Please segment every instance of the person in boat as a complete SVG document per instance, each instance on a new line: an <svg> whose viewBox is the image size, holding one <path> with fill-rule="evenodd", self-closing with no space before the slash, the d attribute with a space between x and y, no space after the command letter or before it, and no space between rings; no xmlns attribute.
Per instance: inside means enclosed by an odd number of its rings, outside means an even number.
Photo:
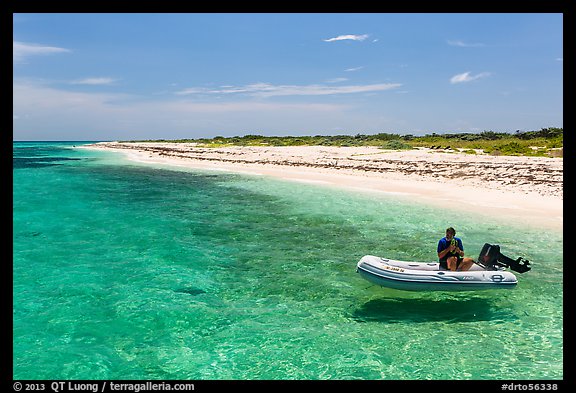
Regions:
<svg viewBox="0 0 576 393"><path fill-rule="evenodd" d="M475 261L471 258L464 257L464 247L460 238L455 237L456 233L455 229L452 227L446 228L445 237L439 240L437 250L440 266L440 268L446 269L452 271L468 271Z"/></svg>

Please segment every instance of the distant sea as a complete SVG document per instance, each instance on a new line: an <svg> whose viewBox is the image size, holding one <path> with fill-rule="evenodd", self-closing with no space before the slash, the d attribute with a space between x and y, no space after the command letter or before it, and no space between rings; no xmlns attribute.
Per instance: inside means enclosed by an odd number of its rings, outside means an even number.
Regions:
<svg viewBox="0 0 576 393"><path fill-rule="evenodd" d="M453 205L442 209L417 203L399 195L368 194L253 175L175 168L131 162L118 153L75 148L86 142L13 142L13 379L57 379L335 380L348 379L391 380L472 380L563 379L563 233L467 212ZM456 293L442 292L406 292L374 286L355 273L356 262L365 254L415 261L435 261L437 242L449 225L455 227L468 255L476 258L484 243L498 244L505 255L530 259L533 270L519 275L516 289Z"/></svg>

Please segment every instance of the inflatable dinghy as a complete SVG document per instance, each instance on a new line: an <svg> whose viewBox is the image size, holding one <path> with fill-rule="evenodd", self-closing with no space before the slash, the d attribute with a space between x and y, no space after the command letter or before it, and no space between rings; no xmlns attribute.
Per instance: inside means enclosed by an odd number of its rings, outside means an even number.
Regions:
<svg viewBox="0 0 576 393"><path fill-rule="evenodd" d="M369 255L362 257L358 263L356 270L364 279L381 286L395 289L411 291L468 291L492 289L510 289L516 287L518 282L516 277L512 272L506 271L506 267L521 273L530 270L530 262L520 257L515 261L499 253L499 246L485 244L476 263L467 271L451 271L440 268L439 263L413 262L400 261Z"/></svg>

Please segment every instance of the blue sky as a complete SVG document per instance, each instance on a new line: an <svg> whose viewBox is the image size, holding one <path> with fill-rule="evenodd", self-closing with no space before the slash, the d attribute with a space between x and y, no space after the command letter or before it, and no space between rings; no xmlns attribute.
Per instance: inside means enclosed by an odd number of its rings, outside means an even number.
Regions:
<svg viewBox="0 0 576 393"><path fill-rule="evenodd" d="M348 13L162 14L158 13L40 14L25 13L13 15L13 140L99 140L191 138L253 134L272 135L328 135L384 132L419 135L433 133L533 130L549 127L563 127L563 15L559 13L412 13Z"/></svg>

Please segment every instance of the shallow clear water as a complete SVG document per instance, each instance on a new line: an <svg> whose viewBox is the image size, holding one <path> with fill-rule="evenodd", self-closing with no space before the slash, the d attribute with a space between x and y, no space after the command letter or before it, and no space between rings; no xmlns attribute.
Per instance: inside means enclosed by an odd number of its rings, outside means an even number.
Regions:
<svg viewBox="0 0 576 393"><path fill-rule="evenodd" d="M532 228L451 208L439 209L389 195L371 195L256 176L203 171L180 170L129 163L116 153L71 148L78 143L14 143L13 198L13 379L563 379L563 233ZM516 289L457 293L414 293L376 287L355 273L356 262L366 253L404 260L435 260L436 244L447 226L455 226L469 256L475 257L485 242L499 244L503 253L514 258L522 256L532 261L533 270L520 276Z"/></svg>

